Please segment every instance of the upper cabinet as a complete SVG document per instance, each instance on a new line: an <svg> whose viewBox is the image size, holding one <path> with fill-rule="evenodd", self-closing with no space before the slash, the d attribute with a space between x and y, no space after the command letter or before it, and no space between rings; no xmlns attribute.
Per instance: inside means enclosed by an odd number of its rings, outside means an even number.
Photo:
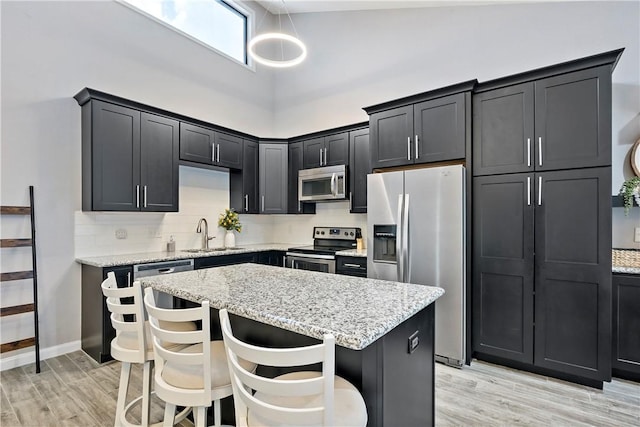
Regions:
<svg viewBox="0 0 640 427"><path fill-rule="evenodd" d="M506 173L542 171L611 165L611 135L606 132L611 126L611 64L495 88L496 84L492 82L478 86L479 92L473 98L474 131L473 142L473 175L486 175Z"/></svg>
<svg viewBox="0 0 640 427"><path fill-rule="evenodd" d="M433 91L365 108L370 117L370 137L371 165L373 169L453 160L465 158L467 142L470 138L470 105L471 91L477 82L473 80Z"/></svg>
<svg viewBox="0 0 640 427"><path fill-rule="evenodd" d="M235 169L231 169L229 177L230 187L230 208L240 213L259 213L259 143L255 140L243 139L242 170Z"/></svg>
<svg viewBox="0 0 640 427"><path fill-rule="evenodd" d="M311 139L303 141L303 169L315 168L324 166L343 165L347 165L349 161L349 137L348 132L343 132L337 134Z"/></svg>
<svg viewBox="0 0 640 427"><path fill-rule="evenodd" d="M205 164L236 169L242 169L243 157L243 141L241 137L232 135L217 131L212 129L183 122L180 125L180 159L187 161Z"/></svg>
<svg viewBox="0 0 640 427"><path fill-rule="evenodd" d="M289 176L288 181L288 213L293 214L301 214L305 213L312 214L316 213L315 203L303 203L298 200L298 174L299 170L303 169L303 158L304 142L298 142L289 144L288 150L289 154L288 163L288 172Z"/></svg>
<svg viewBox="0 0 640 427"><path fill-rule="evenodd" d="M288 208L287 204L288 160L288 143L279 143L261 142L259 145L259 167L260 207L259 212L266 214L286 214Z"/></svg>
<svg viewBox="0 0 640 427"><path fill-rule="evenodd" d="M349 189L350 213L367 213L367 174L371 173L369 150L370 145L369 134L369 128L364 129L356 130L349 132L349 148L350 152L349 156L350 160L349 165Z"/></svg>
<svg viewBox="0 0 640 427"><path fill-rule="evenodd" d="M96 91L85 89L74 97L82 107L82 200L83 211L142 211L173 212L178 211L178 167L179 121L117 103L118 99Z"/></svg>

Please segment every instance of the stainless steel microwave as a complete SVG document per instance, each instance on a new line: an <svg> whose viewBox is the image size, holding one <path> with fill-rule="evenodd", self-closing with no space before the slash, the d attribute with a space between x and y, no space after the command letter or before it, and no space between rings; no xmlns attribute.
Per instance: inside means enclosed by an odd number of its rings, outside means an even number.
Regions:
<svg viewBox="0 0 640 427"><path fill-rule="evenodd" d="M346 198L346 165L337 165L311 169L299 170L299 177L298 198L300 202L310 201L321 201L340 200Z"/></svg>

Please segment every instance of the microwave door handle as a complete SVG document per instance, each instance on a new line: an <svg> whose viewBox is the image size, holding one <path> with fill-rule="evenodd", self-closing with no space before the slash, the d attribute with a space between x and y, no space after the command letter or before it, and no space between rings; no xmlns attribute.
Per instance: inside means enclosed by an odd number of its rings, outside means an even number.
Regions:
<svg viewBox="0 0 640 427"><path fill-rule="evenodd" d="M333 173L331 179L331 190L332 196L336 197L336 187L337 177L336 173Z"/></svg>

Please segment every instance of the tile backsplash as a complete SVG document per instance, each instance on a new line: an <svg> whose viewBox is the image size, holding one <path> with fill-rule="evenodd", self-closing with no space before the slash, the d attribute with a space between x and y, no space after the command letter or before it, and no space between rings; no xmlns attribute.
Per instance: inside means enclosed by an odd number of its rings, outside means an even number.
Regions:
<svg viewBox="0 0 640 427"><path fill-rule="evenodd" d="M75 212L75 257L84 257L146 252L164 251L171 235L176 243L176 250L201 247L201 234L195 233L199 218L206 218L209 226L209 236L216 236L210 243L211 247L222 246L225 230L217 226L217 218L229 205L229 173L223 172L180 166L179 213L115 212ZM347 201L317 204L316 215L240 215L243 231L236 235L236 244L279 243L306 244L311 243L313 226L358 226L366 233L366 214L349 214ZM117 239L116 234L126 234L126 238Z"/></svg>

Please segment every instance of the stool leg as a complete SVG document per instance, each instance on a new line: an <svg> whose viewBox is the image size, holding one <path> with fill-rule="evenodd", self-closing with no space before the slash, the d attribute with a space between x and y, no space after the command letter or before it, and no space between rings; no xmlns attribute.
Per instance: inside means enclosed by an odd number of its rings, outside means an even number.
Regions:
<svg viewBox="0 0 640 427"><path fill-rule="evenodd" d="M206 409L204 406L200 406L196 408L195 421L195 426L198 427L206 427Z"/></svg>
<svg viewBox="0 0 640 427"><path fill-rule="evenodd" d="M142 406L141 425L144 427L148 427L149 425L150 408L151 378L152 361L146 361L143 365L143 383Z"/></svg>
<svg viewBox="0 0 640 427"><path fill-rule="evenodd" d="M214 426L217 427L221 427L221 404L220 400L214 400Z"/></svg>
<svg viewBox="0 0 640 427"><path fill-rule="evenodd" d="M117 401L115 421L114 423L115 427L118 427L122 425L122 419L124 411L128 389L131 369L131 364L127 362L121 362L121 372L119 388Z"/></svg>
<svg viewBox="0 0 640 427"><path fill-rule="evenodd" d="M174 419L175 415L176 405L168 403L166 403L165 406L164 418L163 423L163 427L172 427L174 424Z"/></svg>

